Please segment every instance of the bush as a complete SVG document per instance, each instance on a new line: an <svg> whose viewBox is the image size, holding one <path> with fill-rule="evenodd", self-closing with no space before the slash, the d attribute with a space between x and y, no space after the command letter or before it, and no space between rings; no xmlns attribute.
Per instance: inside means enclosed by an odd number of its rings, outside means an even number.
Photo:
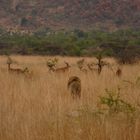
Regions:
<svg viewBox="0 0 140 140"><path fill-rule="evenodd" d="M126 47L125 49L121 50L120 51L117 55L116 58L117 56L118 63L123 64L132 64L137 62L140 54L140 50L138 50L138 47Z"/></svg>
<svg viewBox="0 0 140 140"><path fill-rule="evenodd" d="M140 31L132 30L128 30L124 31L122 30L110 33L97 30L95 31L90 31L86 32L76 29L72 31L63 31L65 30L58 31L54 31L48 28L43 28L39 29L31 35L27 35L21 34L20 33L16 34L16 33L12 35L2 30L0 32L0 44L6 44L9 46L5 48L5 52L6 51L13 53L21 53L23 49L23 54L27 53L32 54L42 54L59 55L69 55L82 56L80 55L88 56L92 56L98 53L99 50L103 51L106 57L107 56L113 56L117 58L119 63L125 64L126 63L134 63L139 57L140 59L140 40L139 42ZM27 25L31 23L26 19L26 18L22 18L21 21L22 26L23 25ZM0 48L0 52L3 52L2 48ZM54 46L51 49L50 46ZM20 51L16 51L16 49L18 50Z"/></svg>
<svg viewBox="0 0 140 140"><path fill-rule="evenodd" d="M120 112L127 113L134 113L136 109L135 108L134 106L128 103L122 99L121 100L120 94L120 90L118 87L118 91L117 93L112 91L108 91L110 90L106 89L106 96L101 96L100 99L100 103L107 106L110 113L116 113Z"/></svg>

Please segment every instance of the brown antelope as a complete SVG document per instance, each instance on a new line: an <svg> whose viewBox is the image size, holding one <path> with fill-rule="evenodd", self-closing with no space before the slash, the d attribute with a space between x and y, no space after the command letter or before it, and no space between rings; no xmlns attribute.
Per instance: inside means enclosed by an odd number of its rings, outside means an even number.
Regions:
<svg viewBox="0 0 140 140"><path fill-rule="evenodd" d="M71 94L74 100L75 99L76 99L81 97L81 82L80 78L76 76L73 76L69 78L68 82L67 87Z"/></svg>
<svg viewBox="0 0 140 140"><path fill-rule="evenodd" d="M122 74L122 71L119 67L116 72L116 74L119 78Z"/></svg>
<svg viewBox="0 0 140 140"><path fill-rule="evenodd" d="M85 73L89 72L88 71L86 68L83 68L79 70L83 72Z"/></svg>
<svg viewBox="0 0 140 140"><path fill-rule="evenodd" d="M18 74L23 73L28 73L29 71L27 67L24 69L15 68L11 68L11 64L8 64L8 71L10 72L14 72Z"/></svg>
<svg viewBox="0 0 140 140"><path fill-rule="evenodd" d="M8 68L9 73L10 72L14 72L19 74L20 73L28 73L29 71L27 67L24 69L15 68L11 68L11 63L12 65L13 61L10 56L8 56L7 60Z"/></svg>
<svg viewBox="0 0 140 140"><path fill-rule="evenodd" d="M67 65L64 67L53 69L53 71L58 72L64 72L68 71L71 66L70 67L69 63L65 62L63 62Z"/></svg>
<svg viewBox="0 0 140 140"><path fill-rule="evenodd" d="M77 65L80 71L84 72L85 73L89 72L87 70L87 68L86 70L84 63L85 65L85 59L80 59L82 60L77 61Z"/></svg>
<svg viewBox="0 0 140 140"><path fill-rule="evenodd" d="M80 70L84 67L84 65L85 59L80 59L82 60L77 61L77 65Z"/></svg>
<svg viewBox="0 0 140 140"><path fill-rule="evenodd" d="M55 67L58 62L58 59L56 58L52 59L50 59L47 61L47 65L49 69L49 71L55 71Z"/></svg>
<svg viewBox="0 0 140 140"><path fill-rule="evenodd" d="M92 63L88 63L87 66L90 71L93 71L91 72L98 70L94 68L94 65L96 65Z"/></svg>

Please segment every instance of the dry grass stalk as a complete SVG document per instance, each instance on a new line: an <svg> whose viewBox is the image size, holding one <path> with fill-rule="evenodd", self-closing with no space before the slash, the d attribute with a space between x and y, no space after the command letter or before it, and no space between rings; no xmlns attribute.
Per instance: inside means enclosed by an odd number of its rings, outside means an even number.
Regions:
<svg viewBox="0 0 140 140"><path fill-rule="evenodd" d="M27 66L35 72L35 77L32 81L27 79L22 76L13 75L6 72L0 70L0 80L1 78L0 87L0 140L51 140L95 140L139 140L140 136L140 119L139 115L140 105L140 88L139 84L140 70L140 64L128 65L123 65L123 73L121 78L117 78L115 74L116 70L113 74L111 70L105 68L100 77L94 73L88 72L86 75L82 73L76 68L74 66L75 62L80 58L64 57L59 58L62 63L65 60L73 66L69 73L58 75L60 74L54 74L46 73L46 65L41 61L44 61L44 57L38 56L12 56L13 59ZM115 89L119 86L122 90L121 97L126 101L136 106L138 104L138 111L133 121L132 116L126 115L128 116L123 116L123 114L112 114L111 116L107 115L104 116L97 106L99 96L104 96L106 87L108 89ZM80 100L72 100L70 97L71 94L67 94L67 86L68 78L74 75L79 77L82 82L81 96ZM6 70L7 68L5 64L5 57L0 56L0 68ZM115 67L119 66L118 65L115 60L111 58L105 59ZM136 76L137 78L137 85L133 86L122 81L123 79L136 83ZM87 58L87 61L91 62L95 58ZM46 57L47 60L51 57ZM101 106L104 108L107 106ZM78 95L77 99L80 97Z"/></svg>

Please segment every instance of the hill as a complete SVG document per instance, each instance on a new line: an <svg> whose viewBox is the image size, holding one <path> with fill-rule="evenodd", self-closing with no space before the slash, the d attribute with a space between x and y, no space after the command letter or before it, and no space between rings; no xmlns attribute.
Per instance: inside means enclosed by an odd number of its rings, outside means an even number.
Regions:
<svg viewBox="0 0 140 140"><path fill-rule="evenodd" d="M22 0L1 0L0 3L0 15L1 19L0 22L0 26L7 28L10 28L29 29L33 30L39 28L47 27L52 28L56 30L61 29L68 29L75 28L84 29L99 28L105 30L113 30L117 29L130 27L135 28L139 28L140 26L140 1L138 0L87 0L89 1L81 0L30 0L26 1Z"/></svg>

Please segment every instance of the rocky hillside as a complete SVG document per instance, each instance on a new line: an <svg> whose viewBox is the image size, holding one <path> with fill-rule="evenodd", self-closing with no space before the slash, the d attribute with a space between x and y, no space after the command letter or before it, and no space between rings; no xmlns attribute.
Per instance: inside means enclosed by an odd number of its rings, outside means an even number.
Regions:
<svg viewBox="0 0 140 140"><path fill-rule="evenodd" d="M140 0L84 0L25 0L0 0L0 26L3 26L7 28L11 27L14 28L31 29L35 29L43 27L49 27L55 29L67 29L76 28L85 29L89 29L94 27L109 30L113 30L119 28L135 27L138 28L140 27Z"/></svg>

